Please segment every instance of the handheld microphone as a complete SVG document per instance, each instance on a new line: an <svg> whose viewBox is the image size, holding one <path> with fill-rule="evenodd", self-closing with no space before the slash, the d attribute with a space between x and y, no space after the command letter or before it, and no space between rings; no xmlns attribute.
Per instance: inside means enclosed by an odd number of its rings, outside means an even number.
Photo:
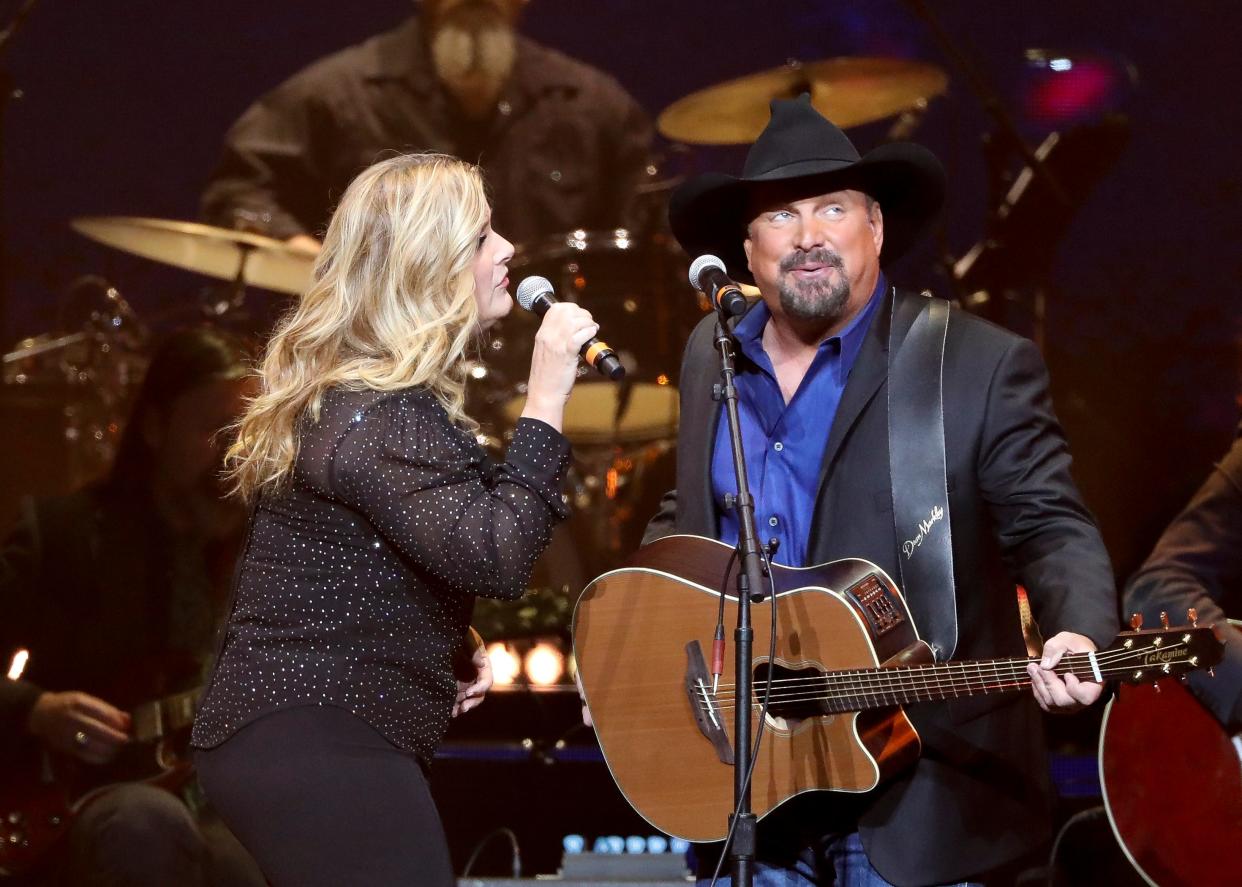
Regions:
<svg viewBox="0 0 1242 887"><path fill-rule="evenodd" d="M516 299L521 307L542 317L551 306L557 303L551 283L545 277L533 276L524 279L519 285L516 292ZM579 353L585 361L603 375L613 381L617 381L625 377L625 370L612 348L605 342L593 337L582 345Z"/></svg>
<svg viewBox="0 0 1242 887"><path fill-rule="evenodd" d="M736 283L727 276L725 267L722 261L714 255L704 254L695 259L689 270L689 281L692 287L706 295L714 306L722 310L726 317L737 316L744 314L748 306L747 300Z"/></svg>

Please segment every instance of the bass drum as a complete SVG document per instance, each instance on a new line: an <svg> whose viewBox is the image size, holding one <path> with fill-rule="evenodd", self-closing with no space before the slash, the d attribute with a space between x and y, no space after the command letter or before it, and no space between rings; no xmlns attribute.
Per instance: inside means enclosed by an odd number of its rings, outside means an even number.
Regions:
<svg viewBox="0 0 1242 887"><path fill-rule="evenodd" d="M519 246L510 265L510 278L515 281L535 275L549 279L559 300L576 302L586 308L600 324L602 336L616 351L628 374L621 384L605 381L585 365L565 411L564 435L577 445L637 444L675 437L678 417L677 380L686 338L708 307L687 284L688 261L669 235L634 236L622 228L607 232L575 231ZM537 316L516 308L502 323L484 351L486 400L496 406L498 423L510 429L522 411L534 337L540 321Z"/></svg>

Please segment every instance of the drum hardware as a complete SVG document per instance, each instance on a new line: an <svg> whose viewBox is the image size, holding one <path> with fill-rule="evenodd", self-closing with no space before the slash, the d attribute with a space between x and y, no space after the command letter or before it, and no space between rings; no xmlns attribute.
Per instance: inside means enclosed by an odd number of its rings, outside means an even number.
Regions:
<svg viewBox="0 0 1242 887"><path fill-rule="evenodd" d="M811 95L813 107L844 129L904 114L916 114L926 109L930 100L944 93L949 79L942 69L929 64L901 59L869 57L842 57L804 63L793 59L781 67L766 70L702 89L674 102L658 116L657 127L667 139L693 145L735 145L752 143L768 122L770 101L779 98L793 98L805 91ZM897 123L908 128L912 118Z"/></svg>
<svg viewBox="0 0 1242 887"><path fill-rule="evenodd" d="M963 306L1034 340L1042 349L1047 298L1055 255L1077 211L1097 183L1113 168L1129 140L1129 120L1121 115L1110 115L1102 120L1048 134L1034 152L1042 165L1057 181L1070 203L1063 203L1046 182L1025 164L1014 174L1008 170L1014 153L1003 138L991 135L985 142L985 155L990 173L991 191L990 210L981 239L951 265L949 277Z"/></svg>
<svg viewBox="0 0 1242 887"><path fill-rule="evenodd" d="M667 438L630 446L576 446L568 484L568 500L575 513L569 523L578 543L579 557L589 575L596 575L619 566L638 546L647 521L655 514L660 498L673 483L671 468L676 445L675 438Z"/></svg>
<svg viewBox="0 0 1242 887"><path fill-rule="evenodd" d="M518 246L509 269L513 280L537 273L551 281L560 299L580 303L609 331L609 338L628 374L624 385L585 379L576 385L565 410L563 432L577 446L633 445L675 436L678 411L676 377L685 341L703 312L683 282L686 259L667 234L636 235L624 228L601 232L575 230ZM538 318L524 312L511 312L482 352L489 373L477 381L473 396L499 427L512 427L524 408L525 386Z"/></svg>
<svg viewBox="0 0 1242 887"><path fill-rule="evenodd" d="M208 312L218 316L240 307L244 301L246 288L255 287L292 295L302 294L310 284L315 255L267 236L195 223L151 218L117 217L83 217L72 220L70 224L75 231L95 241L131 254L228 282L228 296L208 306Z"/></svg>
<svg viewBox="0 0 1242 887"><path fill-rule="evenodd" d="M954 41L936 15L924 0L904 0L918 18L923 21L940 47L961 73L970 89L974 92L985 112L993 118L999 131L1004 134L1021 156L1034 175L1039 176L1056 199L1064 206L1071 206L1072 202L1055 176L1047 169L1021 134L1012 116L995 90Z"/></svg>
<svg viewBox="0 0 1242 887"><path fill-rule="evenodd" d="M0 521L7 517L19 494L49 494L66 492L98 476L111 464L129 406L146 366L147 329L115 286L101 276L89 275L76 279L67 290L58 313L65 331L25 338L0 358L0 409L6 425L15 431L4 444L14 449L3 456L4 469L12 473L2 486L9 488L0 500Z"/></svg>

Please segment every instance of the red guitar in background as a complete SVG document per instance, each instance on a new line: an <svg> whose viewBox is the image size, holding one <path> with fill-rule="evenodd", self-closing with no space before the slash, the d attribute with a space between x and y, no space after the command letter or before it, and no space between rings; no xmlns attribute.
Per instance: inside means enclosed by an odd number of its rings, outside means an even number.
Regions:
<svg viewBox="0 0 1242 887"><path fill-rule="evenodd" d="M114 760L104 766L92 766L38 745L16 762L6 762L0 777L0 882L7 875L20 875L39 868L48 860L50 851L63 838L76 815L88 804L118 784L141 781L178 793L193 775L191 764L184 752L201 687L137 706L131 710L131 739Z"/></svg>
<svg viewBox="0 0 1242 887"><path fill-rule="evenodd" d="M1122 686L1106 708L1101 729L1099 765L1105 808L1113 831L1128 860L1148 883L1162 887L1214 887L1242 883L1242 865L1235 856L1242 841L1242 739L1229 734L1177 679L1166 678L1153 685Z"/></svg>

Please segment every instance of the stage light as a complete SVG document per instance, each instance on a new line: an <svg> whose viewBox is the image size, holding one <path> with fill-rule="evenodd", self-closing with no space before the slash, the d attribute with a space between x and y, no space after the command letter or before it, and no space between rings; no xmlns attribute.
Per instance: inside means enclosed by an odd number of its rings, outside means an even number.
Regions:
<svg viewBox="0 0 1242 887"><path fill-rule="evenodd" d="M1047 49L1028 49L1025 53L1025 68L1020 78L1018 97L1024 115L1032 125L1042 128L1061 129L1071 125L1090 122L1121 108L1136 82L1136 75L1127 61L1118 56L1102 52L1064 52Z"/></svg>
<svg viewBox="0 0 1242 887"><path fill-rule="evenodd" d="M492 668L494 684L500 686L512 685L521 672L521 662L509 645L501 642L495 642L487 646L487 652Z"/></svg>
<svg viewBox="0 0 1242 887"><path fill-rule="evenodd" d="M533 686L549 686L558 683L564 673L565 665L565 657L561 650L550 642L540 642L531 648L525 656L524 667L526 677Z"/></svg>
<svg viewBox="0 0 1242 887"><path fill-rule="evenodd" d="M9 680L18 680L23 673L27 664L29 657L29 651L22 649L16 652L11 661L7 674Z"/></svg>

